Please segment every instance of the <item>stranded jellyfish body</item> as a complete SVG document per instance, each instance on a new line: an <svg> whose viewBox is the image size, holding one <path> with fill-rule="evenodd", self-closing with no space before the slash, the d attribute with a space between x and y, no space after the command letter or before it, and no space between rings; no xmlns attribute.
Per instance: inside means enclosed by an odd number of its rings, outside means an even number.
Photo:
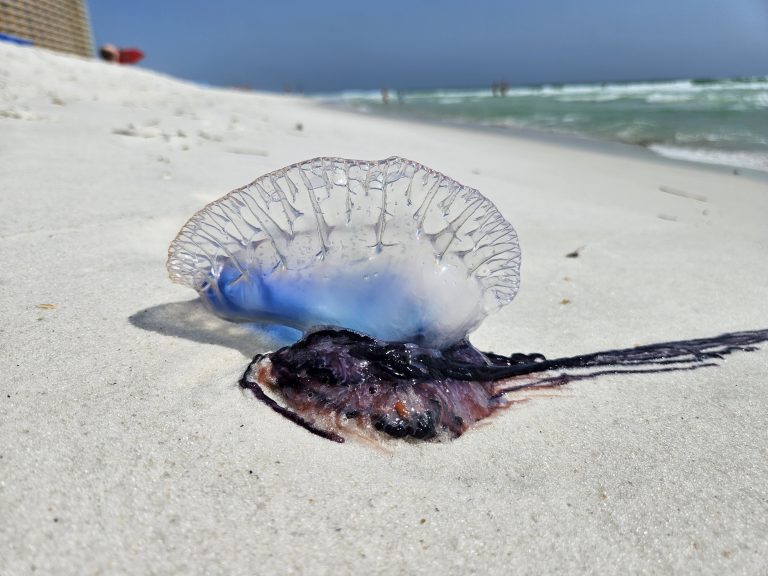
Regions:
<svg viewBox="0 0 768 576"><path fill-rule="evenodd" d="M205 303L218 315L237 321L273 320L308 332L317 326L333 326L354 330L384 341L419 342L438 347L456 342L479 325L485 316L511 301L518 289L520 254L516 233L488 199L442 174L401 157L374 162L321 158L297 164L267 175L207 206L187 223L171 246L168 267L173 280L196 289Z"/></svg>
<svg viewBox="0 0 768 576"><path fill-rule="evenodd" d="M491 202L479 192L417 162L395 157L378 162L318 157L272 172L204 207L187 222L169 248L168 269L173 281L192 287L211 311L229 320L241 322L274 322L300 329L305 337L294 345L254 358L239 383L272 409L317 435L341 442L346 434L434 439L457 437L478 421L511 404L511 392L612 372L677 370L703 366L733 350L745 349L768 338L766 331L722 335L718 338L674 343L554 360L539 354L505 356L477 351L466 339L485 317L512 301L519 286L520 252L516 232Z"/></svg>

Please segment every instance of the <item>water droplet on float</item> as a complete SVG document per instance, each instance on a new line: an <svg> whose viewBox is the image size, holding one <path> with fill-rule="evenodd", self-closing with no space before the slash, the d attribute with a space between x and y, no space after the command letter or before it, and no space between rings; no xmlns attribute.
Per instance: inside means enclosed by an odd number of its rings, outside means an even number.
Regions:
<svg viewBox="0 0 768 576"><path fill-rule="evenodd" d="M333 182L335 185L342 186L346 186L348 183L348 179L346 175L342 172L336 172L333 177Z"/></svg>

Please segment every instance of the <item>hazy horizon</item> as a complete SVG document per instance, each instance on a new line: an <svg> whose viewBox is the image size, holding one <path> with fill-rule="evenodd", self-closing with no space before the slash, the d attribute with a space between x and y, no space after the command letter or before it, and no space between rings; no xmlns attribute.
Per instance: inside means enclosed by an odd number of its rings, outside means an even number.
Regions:
<svg viewBox="0 0 768 576"><path fill-rule="evenodd" d="M514 86L740 77L768 75L768 4L760 0L679 0L673 6L660 0L649 0L641 5L618 4L608 0L594 0L578 3L568 0L545 0L534 5L522 2L478 1L471 4L454 0L441 3L393 1L384 6L341 0L321 6L305 0L262 6L238 0L216 3L169 1L159 4L143 0L117 4L103 0L90 0L89 7L96 45L108 42L142 49L147 55L141 66L201 83L272 90L300 88L308 92L337 92L342 90L480 88L502 80Z"/></svg>

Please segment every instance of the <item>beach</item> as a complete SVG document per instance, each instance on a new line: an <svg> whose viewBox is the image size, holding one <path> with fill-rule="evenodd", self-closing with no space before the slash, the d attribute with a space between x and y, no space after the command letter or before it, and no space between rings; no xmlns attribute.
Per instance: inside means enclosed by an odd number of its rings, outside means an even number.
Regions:
<svg viewBox="0 0 768 576"><path fill-rule="evenodd" d="M3 255L0 410L0 574L497 574L522 573L766 574L768 553L768 348L729 356L719 366L688 372L604 376L535 395L450 443L336 444L309 434L239 389L237 382L252 356L278 345L268 332L255 333L207 314L191 290L169 282L165 264L168 245L188 218L204 205L268 172L318 155L377 160L395 155L416 160L483 192L517 229L523 254L520 292L512 303L487 319L471 338L474 346L499 353L538 352L554 357L768 327L768 180L764 175L485 132L349 113L298 97L201 87L155 73L0 43L0 239Z"/></svg>

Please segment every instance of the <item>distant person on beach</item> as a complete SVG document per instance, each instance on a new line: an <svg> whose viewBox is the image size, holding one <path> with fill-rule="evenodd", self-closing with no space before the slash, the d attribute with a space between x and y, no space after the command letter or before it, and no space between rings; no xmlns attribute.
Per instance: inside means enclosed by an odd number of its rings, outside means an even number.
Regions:
<svg viewBox="0 0 768 576"><path fill-rule="evenodd" d="M135 64L144 58L144 54L141 50L134 48L128 48L120 49L112 44L103 44L99 50L99 55L104 61L122 64Z"/></svg>
<svg viewBox="0 0 768 576"><path fill-rule="evenodd" d="M384 87L385 88L381 88L381 95L382 101L385 105L389 103L389 92L388 88Z"/></svg>
<svg viewBox="0 0 768 576"><path fill-rule="evenodd" d="M491 88L493 97L501 96L506 96L509 89L509 84L505 81L498 82L494 82Z"/></svg>

